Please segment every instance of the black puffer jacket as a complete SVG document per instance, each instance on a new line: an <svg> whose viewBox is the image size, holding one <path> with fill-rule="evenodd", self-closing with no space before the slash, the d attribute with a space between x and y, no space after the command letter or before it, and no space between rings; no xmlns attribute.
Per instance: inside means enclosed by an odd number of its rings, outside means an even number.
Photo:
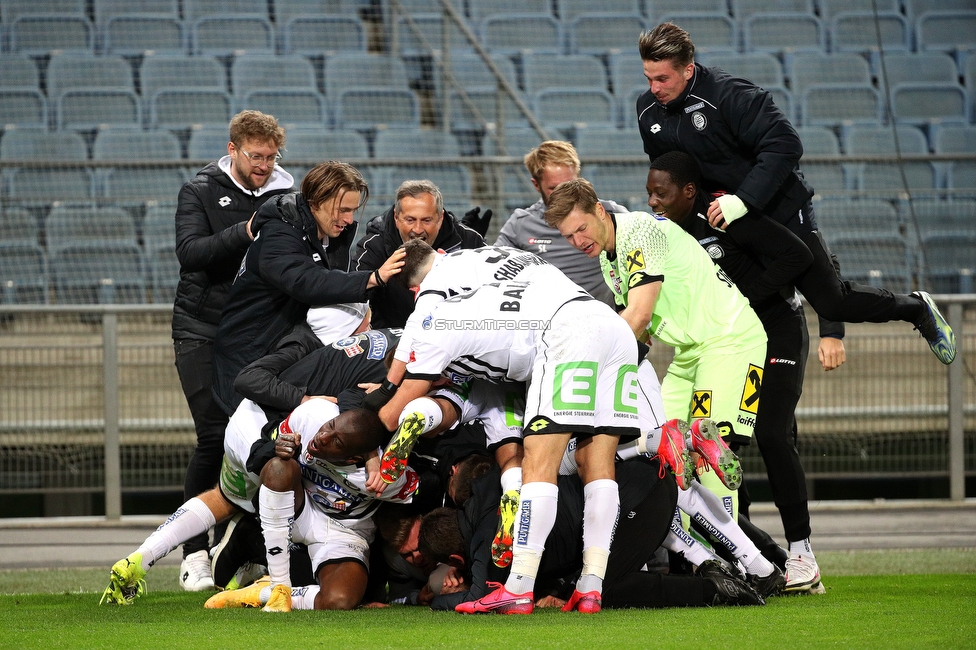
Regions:
<svg viewBox="0 0 976 650"><path fill-rule="evenodd" d="M357 242L356 263L357 270L377 270L403 243L393 216L395 205L385 212L370 219L366 227L366 234ZM373 328L392 327L403 327L414 306L414 297L411 292L397 285L373 289L370 296L371 324ZM482 235L463 225L450 211L445 211L441 227L432 245L435 250L440 249L448 253L456 250L478 248L486 245Z"/></svg>
<svg viewBox="0 0 976 650"><path fill-rule="evenodd" d="M721 191L735 194L749 206L782 223L794 217L814 194L797 167L803 151L799 136L783 113L775 106L769 93L745 80L732 77L720 69L695 65L695 71L685 90L678 98L662 106L649 90L639 97L636 107L639 127L645 151L651 160L669 151L682 151L693 157L701 169L703 189L710 193Z"/></svg>
<svg viewBox="0 0 976 650"><path fill-rule="evenodd" d="M308 307L350 302L364 302L370 272L350 272L350 249L356 235L356 223L345 229L339 237L330 239L327 250L318 238L318 229L307 203L299 192L275 196L259 210L252 225L256 238L247 251L221 318L215 342L215 369L214 392L217 400L228 414L233 414L242 397L234 391L234 380L244 367L269 353L273 346L299 322L306 318Z"/></svg>
<svg viewBox="0 0 976 650"><path fill-rule="evenodd" d="M180 190L176 215L176 250L181 269L175 300L172 325L174 339L188 338L212 341L235 276L251 240L246 233L246 222L270 197L290 191L292 184L292 177L285 172L280 179L272 178L269 184L277 184L282 187L266 190L259 197L241 190L215 162L211 162L184 184Z"/></svg>

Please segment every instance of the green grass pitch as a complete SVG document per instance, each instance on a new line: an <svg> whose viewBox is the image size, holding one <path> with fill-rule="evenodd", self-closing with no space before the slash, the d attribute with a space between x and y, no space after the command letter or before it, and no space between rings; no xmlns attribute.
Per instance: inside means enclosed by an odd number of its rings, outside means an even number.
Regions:
<svg viewBox="0 0 976 650"><path fill-rule="evenodd" d="M465 616L410 606L348 612L295 612L277 616L254 610L205 610L201 607L208 595L178 592L175 567L158 568L148 575L149 592L128 607L98 606L99 595L107 582L108 568L0 572L0 648L62 648L325 648L332 649L487 648L495 650L520 650L524 648L672 648L731 647L745 650L811 647L871 648L973 648L976 642L976 549L956 550L825 552L818 557L825 576L827 595L772 598L766 607L607 611L593 617L541 609L529 617Z"/></svg>

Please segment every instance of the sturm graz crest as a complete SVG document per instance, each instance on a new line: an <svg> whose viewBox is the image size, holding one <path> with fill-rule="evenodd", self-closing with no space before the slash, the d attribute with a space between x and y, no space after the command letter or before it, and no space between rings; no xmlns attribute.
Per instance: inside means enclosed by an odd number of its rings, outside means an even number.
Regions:
<svg viewBox="0 0 976 650"><path fill-rule="evenodd" d="M697 111L691 115L693 125L697 130L702 131L704 130L707 124L707 121L704 115L701 112Z"/></svg>

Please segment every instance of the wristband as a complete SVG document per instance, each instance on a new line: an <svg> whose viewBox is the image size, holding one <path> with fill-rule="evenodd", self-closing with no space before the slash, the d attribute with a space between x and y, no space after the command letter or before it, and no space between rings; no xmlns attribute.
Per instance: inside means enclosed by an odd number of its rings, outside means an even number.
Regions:
<svg viewBox="0 0 976 650"><path fill-rule="evenodd" d="M378 412L392 397L396 393L398 386L387 380L383 384L379 389L365 395L362 405L363 408Z"/></svg>
<svg viewBox="0 0 976 650"><path fill-rule="evenodd" d="M387 283L383 281L379 273L379 269L377 269L372 273L378 287L382 288L387 286Z"/></svg>
<svg viewBox="0 0 976 650"><path fill-rule="evenodd" d="M725 194L716 199L722 211L723 218L727 224L731 224L735 220L745 215L748 211L748 209L742 200L734 194Z"/></svg>

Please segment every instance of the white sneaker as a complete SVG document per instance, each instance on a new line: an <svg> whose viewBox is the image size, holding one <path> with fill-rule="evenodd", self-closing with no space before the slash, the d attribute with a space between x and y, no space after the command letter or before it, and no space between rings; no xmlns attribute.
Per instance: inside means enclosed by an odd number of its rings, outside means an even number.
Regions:
<svg viewBox="0 0 976 650"><path fill-rule="evenodd" d="M179 582L181 587L186 591L195 592L210 590L215 588L211 570L209 555L206 549L192 553L185 557L181 565Z"/></svg>
<svg viewBox="0 0 976 650"><path fill-rule="evenodd" d="M819 568L814 558L798 554L791 554L786 562L786 583L782 593L807 593L820 594L825 593L821 583Z"/></svg>

